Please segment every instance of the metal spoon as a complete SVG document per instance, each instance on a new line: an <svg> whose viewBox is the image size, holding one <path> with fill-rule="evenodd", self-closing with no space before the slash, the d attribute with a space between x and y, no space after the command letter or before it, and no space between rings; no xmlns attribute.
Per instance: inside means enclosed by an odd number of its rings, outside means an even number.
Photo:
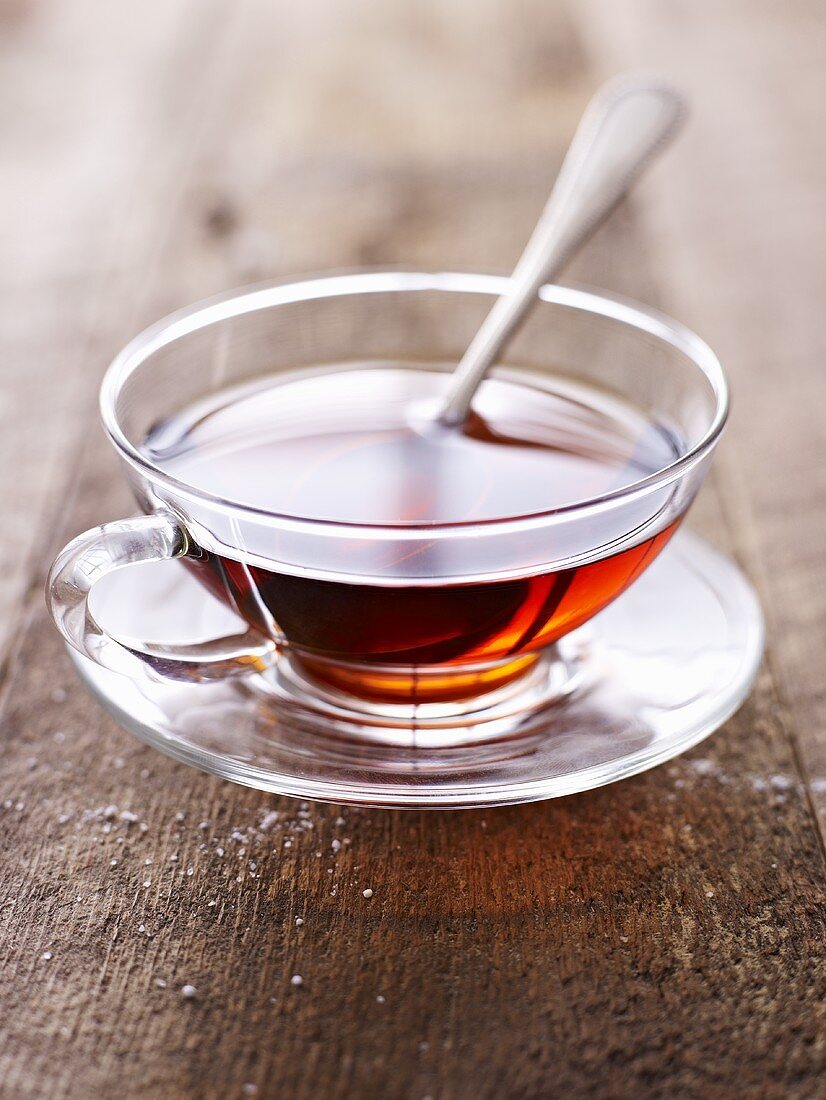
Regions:
<svg viewBox="0 0 826 1100"><path fill-rule="evenodd" d="M648 78L623 76L610 81L593 97L578 128L544 210L512 274L508 290L498 298L453 373L437 420L446 426L463 424L477 388L536 302L540 287L554 278L610 212L655 155L661 151L677 133L686 113L685 99L666 83Z"/></svg>

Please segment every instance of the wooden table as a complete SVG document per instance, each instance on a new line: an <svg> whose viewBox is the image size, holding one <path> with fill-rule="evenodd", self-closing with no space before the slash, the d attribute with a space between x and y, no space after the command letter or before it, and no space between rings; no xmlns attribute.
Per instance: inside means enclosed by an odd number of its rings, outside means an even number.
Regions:
<svg viewBox="0 0 826 1100"><path fill-rule="evenodd" d="M0 1095L4 1097L656 1097L823 1097L824 897L822 827L826 801L826 525L825 143L826 25L818 0L649 3L645 0L479 0L471 2L147 0L138 5L8 0L0 4L2 327L0 610L3 762L0 784ZM46 565L69 534L134 509L96 423L95 394L107 360L140 326L172 308L233 285L292 272L386 262L505 271L519 253L584 100L602 76L637 63L673 74L695 99L695 121L682 142L597 238L570 275L660 305L699 329L719 351L735 383L735 416L692 524L739 561L759 588L769 625L769 654L755 692L734 720L689 756L625 783L561 801L482 813L371 812L277 800L209 778L159 756L123 733L80 688L42 605ZM272 808L283 816L266 834L253 829Z"/></svg>

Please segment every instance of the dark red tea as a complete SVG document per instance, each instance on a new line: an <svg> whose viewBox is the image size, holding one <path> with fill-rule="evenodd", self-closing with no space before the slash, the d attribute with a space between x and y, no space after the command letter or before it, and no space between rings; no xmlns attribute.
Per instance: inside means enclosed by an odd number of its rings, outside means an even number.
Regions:
<svg viewBox="0 0 826 1100"><path fill-rule="evenodd" d="M488 381L464 429L434 430L427 403L436 375L387 367L345 371L228 392L158 427L145 441L152 460L192 485L266 511L317 520L370 525L420 525L471 522L537 514L594 498L635 482L675 460L680 444L669 431L616 400L563 387L551 393L504 380ZM209 553L190 563L205 585L252 624L271 631L273 619L306 671L330 685L378 701L417 702L459 699L507 683L530 666L539 650L584 622L623 591L658 554L677 525L674 521L620 552L561 571L520 576L520 537L513 535L511 575L462 583L408 583L359 577L356 582L269 569ZM358 572L348 560L341 573ZM596 527L593 546L604 543Z"/></svg>

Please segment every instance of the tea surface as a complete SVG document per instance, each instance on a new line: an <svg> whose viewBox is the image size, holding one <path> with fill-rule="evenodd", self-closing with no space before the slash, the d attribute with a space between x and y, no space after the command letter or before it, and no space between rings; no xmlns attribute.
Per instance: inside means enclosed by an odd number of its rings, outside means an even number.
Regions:
<svg viewBox="0 0 826 1100"><path fill-rule="evenodd" d="M145 448L157 463L194 486L258 508L311 519L380 525L459 523L537 513L593 498L635 482L673 461L680 451L670 434L612 397L562 387L552 393L498 379L484 384L465 429L434 429L429 404L443 382L438 375L400 369L347 371L223 394L154 430ZM587 620L625 589L654 558L677 525L673 522L617 553L571 568L524 577L432 585L363 583L309 576L209 554L189 563L205 585L252 624L272 633L275 624L309 674L331 686L377 701L434 702L461 698L505 684L529 667L538 651ZM519 563L519 538L514 536L514 567Z"/></svg>
<svg viewBox="0 0 826 1100"><path fill-rule="evenodd" d="M391 368L350 370L225 393L154 429L144 448L159 465L198 488L267 511L312 519L379 525L471 522L538 513L583 501L633 483L673 461L677 454L674 438L630 407L601 393L574 389L551 392L496 379L484 383L468 423L460 429L438 429L429 414L444 379L435 373Z"/></svg>

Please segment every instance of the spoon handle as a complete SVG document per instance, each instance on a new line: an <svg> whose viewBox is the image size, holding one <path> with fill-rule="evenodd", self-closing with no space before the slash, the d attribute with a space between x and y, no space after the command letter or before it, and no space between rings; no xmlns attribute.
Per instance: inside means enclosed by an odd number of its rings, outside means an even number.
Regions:
<svg viewBox="0 0 826 1100"><path fill-rule="evenodd" d="M533 304L542 285L552 280L610 212L648 163L675 136L685 115L685 102L680 94L663 82L639 77L620 77L609 82L593 97L578 128L544 210L512 274L509 288L494 304L452 375L438 420L443 424L456 425L464 422L475 391Z"/></svg>

